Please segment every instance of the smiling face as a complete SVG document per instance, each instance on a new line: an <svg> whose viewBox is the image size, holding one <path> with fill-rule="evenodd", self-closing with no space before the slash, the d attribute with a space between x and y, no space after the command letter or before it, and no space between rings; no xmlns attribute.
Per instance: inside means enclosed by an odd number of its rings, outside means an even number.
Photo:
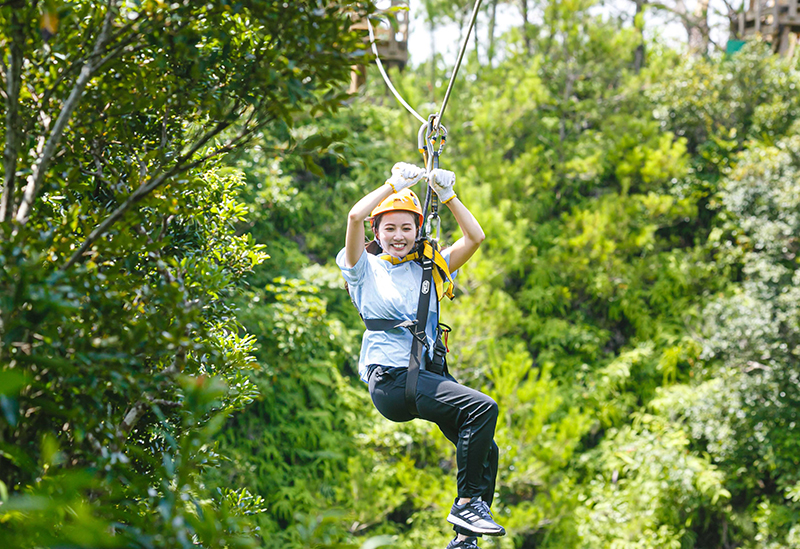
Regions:
<svg viewBox="0 0 800 549"><path fill-rule="evenodd" d="M408 254L413 248L417 232L417 228L415 222L415 215L410 212L400 211L388 212L382 215L379 221L378 232L378 239L384 251L394 257L401 258Z"/></svg>

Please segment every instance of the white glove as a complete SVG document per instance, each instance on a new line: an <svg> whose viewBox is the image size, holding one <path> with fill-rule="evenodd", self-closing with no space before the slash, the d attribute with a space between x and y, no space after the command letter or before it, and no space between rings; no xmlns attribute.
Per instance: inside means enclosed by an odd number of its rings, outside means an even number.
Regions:
<svg viewBox="0 0 800 549"><path fill-rule="evenodd" d="M393 175L385 182L390 185L395 193L403 189L410 187L423 178L426 173L424 169L408 163L402 162L398 162L393 167L391 171Z"/></svg>
<svg viewBox="0 0 800 549"><path fill-rule="evenodd" d="M446 203L456 196L456 194L453 189L456 177L454 172L437 168L430 171L429 182L433 188L442 204Z"/></svg>

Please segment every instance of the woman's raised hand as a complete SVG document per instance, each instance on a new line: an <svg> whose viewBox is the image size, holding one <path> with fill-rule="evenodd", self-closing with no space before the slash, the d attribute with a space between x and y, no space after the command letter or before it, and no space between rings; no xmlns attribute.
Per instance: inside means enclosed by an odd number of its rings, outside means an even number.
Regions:
<svg viewBox="0 0 800 549"><path fill-rule="evenodd" d="M392 176L385 182L390 185L395 193L401 190L412 186L425 176L426 170L413 164L402 162L397 162L391 170Z"/></svg>
<svg viewBox="0 0 800 549"><path fill-rule="evenodd" d="M456 194L453 189L456 177L454 172L437 168L431 171L429 178L429 182L433 188L442 204L446 203L456 196Z"/></svg>

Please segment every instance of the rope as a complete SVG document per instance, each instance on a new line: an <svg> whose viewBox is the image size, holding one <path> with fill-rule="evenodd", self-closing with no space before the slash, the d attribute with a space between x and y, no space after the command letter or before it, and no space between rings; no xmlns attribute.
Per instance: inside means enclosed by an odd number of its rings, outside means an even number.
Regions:
<svg viewBox="0 0 800 549"><path fill-rule="evenodd" d="M383 78L388 87L402 106L403 106L407 109L409 113L416 117L421 123L426 123L426 120L409 105L400 95L392 84L387 74L384 69L378 53L373 29L369 17L367 17L369 36L373 52L376 58L376 63Z"/></svg>
<svg viewBox="0 0 800 549"><path fill-rule="evenodd" d="M476 0L470 20L467 32L465 35L459 54L444 97L442 105L434 121L433 126L434 129L438 129L443 115L447 105L452 88L466 49L482 0Z"/></svg>

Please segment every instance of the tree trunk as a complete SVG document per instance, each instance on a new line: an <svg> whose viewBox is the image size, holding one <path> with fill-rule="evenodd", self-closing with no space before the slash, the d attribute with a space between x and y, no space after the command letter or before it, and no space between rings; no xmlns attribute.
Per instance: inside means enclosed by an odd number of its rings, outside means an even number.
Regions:
<svg viewBox="0 0 800 549"><path fill-rule="evenodd" d="M2 198L0 198L0 223L7 222L11 216L14 209L14 196L20 139L19 95L21 85L22 45L25 40L24 31L20 21L18 9L12 10L11 33L12 41L9 50L9 60L6 72L6 88L5 99L6 121L6 136L3 157L4 176L2 192Z"/></svg>
<svg viewBox="0 0 800 549"><path fill-rule="evenodd" d="M644 5L647 0L636 0L636 7L635 24L640 32L640 42L634 53L634 70L637 75L643 66L645 55L644 28L643 13Z"/></svg>
<svg viewBox="0 0 800 549"><path fill-rule="evenodd" d="M529 20L529 11L528 0L521 0L521 9L523 20L523 33L525 44L527 54L530 56L532 52L531 47L530 25Z"/></svg>
<svg viewBox="0 0 800 549"><path fill-rule="evenodd" d="M491 66L494 58L495 40L496 16L498 0L492 0L491 5L489 27L489 42L487 54L488 60L489 65Z"/></svg>
<svg viewBox="0 0 800 549"><path fill-rule="evenodd" d="M694 24L689 32L689 49L692 54L697 55L704 55L708 52L710 30L708 20L708 14L709 0L697 0L696 6L693 14Z"/></svg>
<svg viewBox="0 0 800 549"><path fill-rule="evenodd" d="M674 12L680 16L682 25L683 25L687 34L687 39L691 34L691 30L692 26L689 20L688 11L686 6L684 0L675 0L675 8Z"/></svg>
<svg viewBox="0 0 800 549"><path fill-rule="evenodd" d="M709 0L697 0L693 13L689 13L684 0L676 0L674 12L679 16L688 36L688 49L690 54L695 56L700 55L705 55L708 49L710 30L708 22L708 10Z"/></svg>

